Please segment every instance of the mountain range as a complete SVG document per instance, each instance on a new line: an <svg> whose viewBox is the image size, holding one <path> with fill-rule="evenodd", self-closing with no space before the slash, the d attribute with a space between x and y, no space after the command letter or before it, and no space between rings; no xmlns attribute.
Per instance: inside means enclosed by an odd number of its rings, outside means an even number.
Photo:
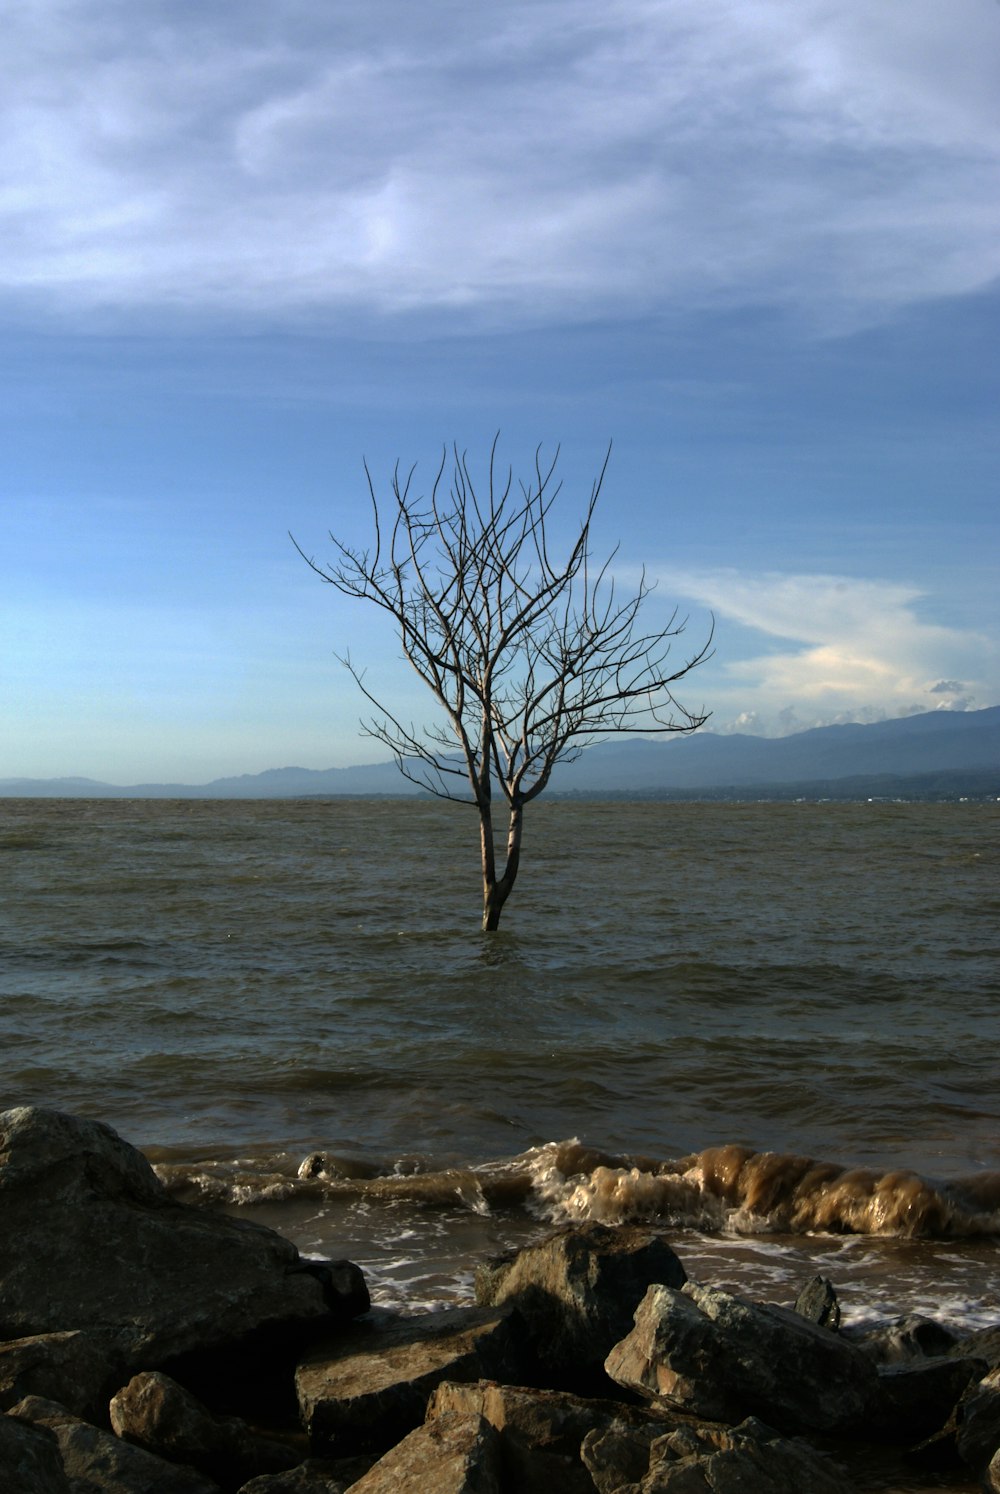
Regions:
<svg viewBox="0 0 1000 1494"><path fill-rule="evenodd" d="M938 711L873 723L819 727L779 738L700 731L688 737L616 738L587 747L576 762L560 765L552 780L549 795L758 799L802 796L830 798L1000 796L1000 706L965 712ZM323 770L290 767L219 779L203 785L149 783L121 786L84 778L0 779L0 797L284 798L310 796L410 796L420 792L399 774L393 762Z"/></svg>

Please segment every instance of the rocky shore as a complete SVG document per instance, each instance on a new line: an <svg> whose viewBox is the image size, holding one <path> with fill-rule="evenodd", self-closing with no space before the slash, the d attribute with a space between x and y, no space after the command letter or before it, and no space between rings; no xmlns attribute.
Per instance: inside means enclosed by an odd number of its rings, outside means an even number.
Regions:
<svg viewBox="0 0 1000 1494"><path fill-rule="evenodd" d="M415 1316L372 1310L362 1272L348 1261L309 1262L272 1230L170 1200L143 1156L104 1125L52 1111L23 1107L0 1115L0 1433L0 1489L16 1494L557 1494L825 1494L941 1484L1000 1492L1000 1326L961 1339L932 1319L912 1317L855 1334L841 1327L835 1291L827 1281L806 1282L795 1308L759 1303L687 1278L681 1261L653 1228L591 1226L560 1231L512 1256L479 1268L476 1304Z"/></svg>

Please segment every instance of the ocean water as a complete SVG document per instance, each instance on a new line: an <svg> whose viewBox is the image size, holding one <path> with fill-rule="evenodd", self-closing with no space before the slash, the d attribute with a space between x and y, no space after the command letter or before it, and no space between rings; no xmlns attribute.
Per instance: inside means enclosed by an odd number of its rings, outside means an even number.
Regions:
<svg viewBox="0 0 1000 1494"><path fill-rule="evenodd" d="M1000 1320L1000 1021L1000 891L997 804L691 804L543 801L527 812L522 874L497 935L480 934L476 823L472 810L431 801L86 801L0 800L0 1108L35 1102L103 1119L144 1150L177 1195L268 1222L311 1253L351 1256L365 1268L375 1300L419 1307L467 1297L476 1261L568 1219L649 1219L667 1232L692 1276L785 1302L817 1271L834 1280L847 1322L919 1310L968 1326Z"/></svg>

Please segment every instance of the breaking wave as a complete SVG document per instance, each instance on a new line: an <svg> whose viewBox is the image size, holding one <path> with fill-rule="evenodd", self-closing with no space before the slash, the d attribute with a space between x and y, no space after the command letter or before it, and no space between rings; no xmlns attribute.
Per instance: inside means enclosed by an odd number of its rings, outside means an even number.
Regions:
<svg viewBox="0 0 1000 1494"><path fill-rule="evenodd" d="M831 1233L922 1239L953 1239L1000 1234L1000 1172L938 1182L909 1171L850 1167L792 1154L756 1151L739 1145L716 1146L674 1161L608 1154L571 1139L534 1148L515 1157L467 1167L437 1167L418 1155L381 1164L317 1150L300 1162L289 1156L193 1163L163 1162L155 1168L174 1196L211 1205L279 1204L287 1200L402 1202L430 1208L458 1209L482 1215L514 1209L545 1223L649 1221L671 1227L738 1235Z"/></svg>

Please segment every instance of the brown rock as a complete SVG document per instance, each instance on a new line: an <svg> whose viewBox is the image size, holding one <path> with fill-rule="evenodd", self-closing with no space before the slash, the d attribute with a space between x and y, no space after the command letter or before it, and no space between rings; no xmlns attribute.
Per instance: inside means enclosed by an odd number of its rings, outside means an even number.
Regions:
<svg viewBox="0 0 1000 1494"><path fill-rule="evenodd" d="M757 1414L784 1431L848 1432L862 1427L877 1402L878 1388L875 1366L864 1354L833 1333L784 1308L754 1304L730 1294L689 1282L681 1291L652 1286L635 1314L634 1330L610 1353L605 1366L613 1380L646 1397L667 1402L701 1417L733 1423Z"/></svg>
<svg viewBox="0 0 1000 1494"><path fill-rule="evenodd" d="M640 1494L854 1494L855 1484L847 1482L841 1470L803 1442L778 1437L771 1428L751 1418L734 1429L682 1428L661 1438L651 1448L648 1472L636 1487Z"/></svg>
<svg viewBox="0 0 1000 1494"><path fill-rule="evenodd" d="M105 1125L29 1106L0 1114L0 1205L5 1225L0 1241L0 1340L78 1329L121 1334L126 1371L161 1364L168 1356L245 1337L260 1330L309 1332L362 1309L356 1294L347 1302L328 1270L303 1260L291 1243L262 1226L172 1202L144 1158Z"/></svg>
<svg viewBox="0 0 1000 1494"><path fill-rule="evenodd" d="M879 1370L879 1398L868 1427L872 1434L899 1443L910 1443L929 1440L947 1424L969 1387L982 1378L987 1367L985 1361L944 1356L881 1366Z"/></svg>
<svg viewBox="0 0 1000 1494"><path fill-rule="evenodd" d="M73 1494L66 1476L55 1435L46 1428L29 1425L9 1416L0 1416L0 1488L10 1494Z"/></svg>
<svg viewBox="0 0 1000 1494"><path fill-rule="evenodd" d="M532 1345L548 1382L582 1388L597 1375L603 1383L603 1362L614 1345L630 1331L635 1310L652 1282L680 1288L686 1279L684 1268L665 1240L651 1230L639 1227L592 1224L557 1231L514 1255L479 1269L476 1282L477 1301L490 1304L513 1303L525 1320Z"/></svg>
<svg viewBox="0 0 1000 1494"><path fill-rule="evenodd" d="M367 1474L350 1487L350 1494L502 1494L498 1436L494 1429L482 1419L474 1416L445 1415L415 1429L376 1463Z"/></svg>
<svg viewBox="0 0 1000 1494"><path fill-rule="evenodd" d="M5 1410L31 1394L56 1401L84 1418L101 1416L114 1385L118 1383L122 1349L116 1335L77 1331L51 1333L0 1343L0 1408Z"/></svg>
<svg viewBox="0 0 1000 1494"><path fill-rule="evenodd" d="M301 1418L315 1449L339 1454L365 1450L382 1452L422 1422L431 1392L444 1380L475 1380L488 1377L519 1379L520 1336L509 1309L459 1308L407 1317L382 1312L347 1328L337 1338L314 1348L300 1363L295 1375Z"/></svg>
<svg viewBox="0 0 1000 1494"><path fill-rule="evenodd" d="M55 1436L63 1469L74 1494L219 1494L218 1484L191 1468L173 1464L121 1441L111 1433L83 1421L55 1403L29 1396L7 1414L37 1428L48 1428Z"/></svg>
<svg viewBox="0 0 1000 1494"><path fill-rule="evenodd" d="M958 1452L964 1462L977 1472L985 1468L1000 1447L1000 1369L993 1369L968 1390L959 1408L957 1443Z"/></svg>
<svg viewBox="0 0 1000 1494"><path fill-rule="evenodd" d="M482 1381L475 1384L441 1384L428 1406L428 1420L448 1414L480 1415L500 1433L506 1482L520 1494L593 1494L593 1481L582 1456L582 1446L589 1434L617 1426L642 1436L645 1428L652 1428L651 1436L659 1436L679 1420L666 1412L576 1396L567 1392L541 1390ZM648 1461L649 1437L644 1444Z"/></svg>
<svg viewBox="0 0 1000 1494"><path fill-rule="evenodd" d="M371 1459L335 1460L310 1458L290 1469L281 1473L259 1475L240 1487L238 1494L343 1494L371 1467Z"/></svg>
<svg viewBox="0 0 1000 1494"><path fill-rule="evenodd" d="M243 1420L234 1417L218 1418L212 1416L201 1402L161 1372L144 1372L137 1375L111 1399L109 1411L112 1429L120 1438L168 1460L195 1467L221 1483L242 1483L262 1473L272 1473L292 1468L301 1457L287 1445L258 1436Z"/></svg>

